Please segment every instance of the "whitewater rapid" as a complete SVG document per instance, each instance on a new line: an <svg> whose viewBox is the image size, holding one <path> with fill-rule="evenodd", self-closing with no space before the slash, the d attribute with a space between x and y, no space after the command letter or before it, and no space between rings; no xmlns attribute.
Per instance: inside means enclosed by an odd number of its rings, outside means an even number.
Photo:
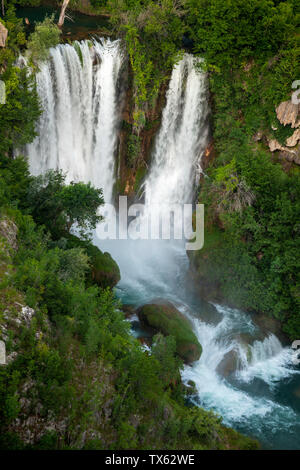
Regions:
<svg viewBox="0 0 300 470"><path fill-rule="evenodd" d="M203 349L201 359L190 366L185 366L182 375L184 381L194 380L198 392L192 399L194 403L216 411L222 415L225 423L261 440L266 447L285 448L300 448L299 435L300 410L293 396L295 386L300 387L297 369L293 367L290 349L282 346L278 338L270 334L262 337L248 314L219 305L209 305L199 299L196 292L192 292L186 281L189 265L183 240L100 240L95 236L94 241L103 250L109 251L119 264L121 272L121 280L117 287L117 293L124 302L138 306L159 297L170 301L189 318ZM50 59L41 65L37 78L37 88L44 110L38 125L39 136L27 149L31 172L38 175L50 168L59 168L66 172L69 180L90 182L103 189L106 202L111 202L115 180L115 160L121 112L121 77L124 60L120 41L94 40L56 47L50 51ZM186 54L174 68L170 81L160 129L155 139L150 170L142 188L146 216L154 210L164 217L164 210L172 205L193 202L201 170L201 158L208 142L209 128L208 86L206 76L199 71L199 63L191 54ZM224 376L220 367L227 354L235 354L237 369ZM241 339L241 333L251 339L246 345Z"/></svg>

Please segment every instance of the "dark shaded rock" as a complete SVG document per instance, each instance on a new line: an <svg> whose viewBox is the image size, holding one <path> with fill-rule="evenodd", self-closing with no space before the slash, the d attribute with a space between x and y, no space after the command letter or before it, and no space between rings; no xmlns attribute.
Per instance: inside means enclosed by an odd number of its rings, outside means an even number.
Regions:
<svg viewBox="0 0 300 470"><path fill-rule="evenodd" d="M223 317L221 313L215 308L215 306L207 302L204 302L201 298L200 309L197 311L193 310L193 315L197 318L206 323L216 325L221 321Z"/></svg>
<svg viewBox="0 0 300 470"><path fill-rule="evenodd" d="M264 314L253 314L251 318L252 318L253 322L258 326L261 332L264 336L268 336L271 333L278 337L279 340L285 345L289 345L290 343L288 339L284 334L282 331L281 323L276 319L272 317L270 317Z"/></svg>
<svg viewBox="0 0 300 470"><path fill-rule="evenodd" d="M123 304L122 306L122 310L124 313L126 319L130 319L136 313L135 311L135 307L133 305L129 305Z"/></svg>
<svg viewBox="0 0 300 470"><path fill-rule="evenodd" d="M299 400L300 398L300 387L299 386L297 387L293 390L294 397L295 395Z"/></svg>
<svg viewBox="0 0 300 470"><path fill-rule="evenodd" d="M152 344L152 342L151 338L147 337L139 337L137 338L141 345L144 345L150 348Z"/></svg>
<svg viewBox="0 0 300 470"><path fill-rule="evenodd" d="M235 372L240 369L240 362L238 353L236 350L232 349L232 350L225 354L222 360L217 367L216 372L225 377L227 377Z"/></svg>

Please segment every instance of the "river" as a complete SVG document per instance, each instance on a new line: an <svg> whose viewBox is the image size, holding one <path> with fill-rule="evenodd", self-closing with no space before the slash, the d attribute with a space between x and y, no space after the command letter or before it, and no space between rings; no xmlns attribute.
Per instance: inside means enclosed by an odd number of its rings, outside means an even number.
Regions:
<svg viewBox="0 0 300 470"><path fill-rule="evenodd" d="M300 449L300 376L292 361L292 351L271 334L263 336L249 314L221 305L213 305L203 301L188 276L189 266L184 240L101 240L95 234L94 241L102 250L109 251L121 267L121 280L115 289L123 303L138 306L158 298L169 300L191 320L195 332L203 348L201 360L183 368L182 377L185 382L193 379L198 391L191 399L194 404L214 410L222 416L224 423L246 434L257 438L268 449ZM107 40L93 40L93 47L86 41L78 42L73 46L65 44L52 49L49 61L42 65L36 80L44 111L38 126L39 136L27 148L31 172L38 175L50 168L62 168L68 175L68 180L82 180L103 188L106 202L112 202L117 168L115 159L122 111L122 73L125 57L120 42ZM186 54L174 68L167 93L166 103L152 153L152 162L143 187L144 217L154 210L163 218L165 209L173 204L191 203L201 172L201 156L207 144L208 134L208 88L205 75L197 71L196 60L192 55ZM223 373L219 366L228 354L234 354L238 361L237 370L228 374ZM133 318L133 334L137 334L137 325Z"/></svg>

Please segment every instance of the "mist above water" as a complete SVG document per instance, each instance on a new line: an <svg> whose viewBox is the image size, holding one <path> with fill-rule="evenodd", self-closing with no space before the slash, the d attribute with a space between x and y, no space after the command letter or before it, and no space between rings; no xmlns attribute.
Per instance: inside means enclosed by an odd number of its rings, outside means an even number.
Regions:
<svg viewBox="0 0 300 470"><path fill-rule="evenodd" d="M190 366L185 366L182 375L184 381L194 380L198 392L193 398L194 403L218 411L223 417L225 423L259 439L268 447L281 448L300 448L299 403L293 394L300 385L298 373L292 365L290 349L283 347L275 335L262 336L248 314L224 306L207 304L198 297L197 286L187 286L188 261L183 240L98 240L95 235L94 241L102 250L109 251L119 264L122 277L116 291L124 302L138 306L159 297L173 302L191 321L195 332L203 348L201 359ZM50 168L60 168L67 173L69 181L91 181L93 185L103 188L106 202L111 202L115 180L115 157L121 113L119 95L119 83L124 60L119 41L93 41L93 48L87 40L73 45L61 45L51 50L49 62L43 63L37 77L37 88L44 110L38 125L39 137L27 148L31 172L36 175ZM155 140L151 167L143 187L146 214L154 210L164 216L165 207L192 202L201 169L201 157L207 144L208 132L208 93L206 76L198 70L197 61L187 53L173 69L160 129ZM221 363L228 354L235 355L237 369L226 375L221 371ZM241 334L247 335L248 342L241 341Z"/></svg>

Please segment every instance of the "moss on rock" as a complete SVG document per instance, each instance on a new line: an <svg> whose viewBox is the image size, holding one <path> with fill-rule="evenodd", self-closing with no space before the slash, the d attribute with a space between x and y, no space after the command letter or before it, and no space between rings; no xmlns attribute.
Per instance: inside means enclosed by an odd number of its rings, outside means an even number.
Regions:
<svg viewBox="0 0 300 470"><path fill-rule="evenodd" d="M86 252L90 259L91 271L90 270L91 281L96 283L101 287L114 287L120 280L120 272L119 268L117 264L108 252L103 253L100 249L89 242L84 240L81 240L77 237L71 234L68 238L68 248L79 247L83 248Z"/></svg>
<svg viewBox="0 0 300 470"><path fill-rule="evenodd" d="M175 337L176 341L176 349L177 353L186 363L190 363L199 359L202 352L202 348L193 331L190 323L171 303L167 302L160 304L147 304L141 307L136 311L142 324L155 330L160 332L166 336L171 335Z"/></svg>

